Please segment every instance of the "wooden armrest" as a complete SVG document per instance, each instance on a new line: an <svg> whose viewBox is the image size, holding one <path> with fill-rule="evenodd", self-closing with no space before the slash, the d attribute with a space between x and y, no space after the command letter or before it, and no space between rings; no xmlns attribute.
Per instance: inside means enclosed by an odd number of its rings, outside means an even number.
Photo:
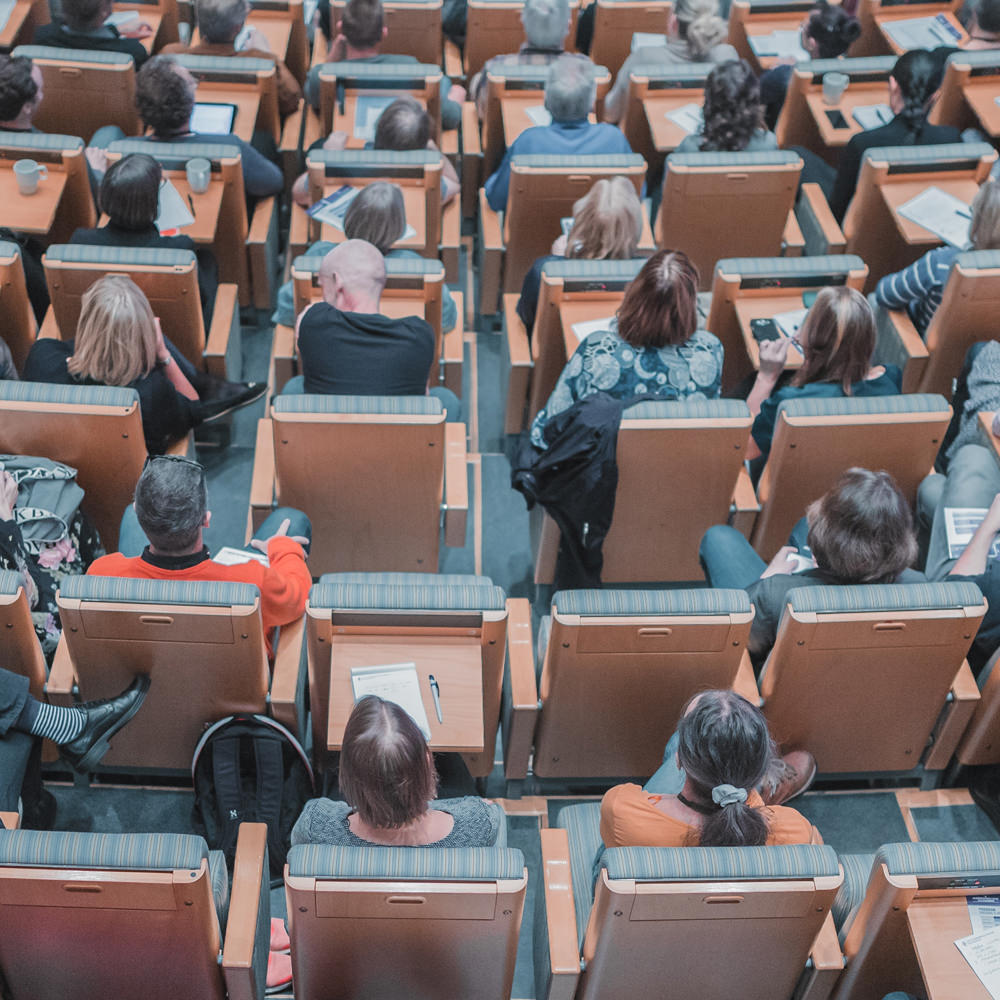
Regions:
<svg viewBox="0 0 1000 1000"><path fill-rule="evenodd" d="M749 652L745 649L742 654L737 673L733 683L732 690L753 704L760 706L762 702Z"/></svg>
<svg viewBox="0 0 1000 1000"><path fill-rule="evenodd" d="M459 271L459 252L461 241L462 210L459 196L442 207L442 228L440 250L440 256L445 268L445 282L451 284L458 284L461 279Z"/></svg>
<svg viewBox="0 0 1000 1000"><path fill-rule="evenodd" d="M297 110L287 117L283 123L279 145L279 152L286 190L290 189L302 167L302 139L306 114L304 99L300 99Z"/></svg>
<svg viewBox="0 0 1000 1000"><path fill-rule="evenodd" d="M297 707L305 628L305 615L293 622L280 626L275 651L274 664L270 688L270 705L272 717L286 727L302 742L304 734L300 733Z"/></svg>
<svg viewBox="0 0 1000 1000"><path fill-rule="evenodd" d="M507 599L508 620L507 633L507 673L505 684L504 716L502 720L504 772L506 780L522 780L526 778L539 709L531 620L530 601L522 598Z"/></svg>
<svg viewBox="0 0 1000 1000"><path fill-rule="evenodd" d="M301 145L302 153L305 158L309 149L316 140L324 137L325 133L317 111L307 106L304 111Z"/></svg>
<svg viewBox="0 0 1000 1000"><path fill-rule="evenodd" d="M0 812L0 825L4 829L12 830L20 828L20 815L16 812Z"/></svg>
<svg viewBox="0 0 1000 1000"><path fill-rule="evenodd" d="M465 75L460 48L454 42L449 39L445 39L443 46L444 72L453 82L457 83L464 80Z"/></svg>
<svg viewBox="0 0 1000 1000"><path fill-rule="evenodd" d="M792 210L788 215L782 237L783 255L787 257L795 257L802 256L805 249L805 237Z"/></svg>
<svg viewBox="0 0 1000 1000"><path fill-rule="evenodd" d="M500 217L488 204L484 190L479 189L480 279L480 314L491 315L496 312L499 300L504 247L502 228Z"/></svg>
<svg viewBox="0 0 1000 1000"><path fill-rule="evenodd" d="M254 969L254 950L259 920L270 922L269 894L261 890L264 880L269 878L267 867L267 825L262 823L241 823L238 833L228 920L223 948L222 964L229 1000L259 1000ZM262 900L267 912L260 914Z"/></svg>
<svg viewBox="0 0 1000 1000"><path fill-rule="evenodd" d="M293 202L290 206L290 219L289 224L288 251L289 259L293 260L298 256L303 255L311 242L310 226L311 222L305 209Z"/></svg>
<svg viewBox="0 0 1000 1000"><path fill-rule="evenodd" d="M729 524L749 539L752 532L761 507L747 469L744 465L740 470L732 500L732 507L729 520Z"/></svg>
<svg viewBox="0 0 1000 1000"><path fill-rule="evenodd" d="M544 906L544 912L536 913L536 921L544 917L548 941L548 968L539 968L544 956L535 954L536 972L536 1000L570 1000L575 994L580 975L580 957L578 945L567 832L561 829L549 828L539 830L541 844L543 893L540 901Z"/></svg>
<svg viewBox="0 0 1000 1000"><path fill-rule="evenodd" d="M442 334L442 370L439 374L441 383L461 398L462 394L464 355L464 337L463 318L464 296L459 292L451 292L456 308L456 326L452 331Z"/></svg>
<svg viewBox="0 0 1000 1000"><path fill-rule="evenodd" d="M242 347L240 326L238 296L238 285L223 283L218 286L210 327L203 354L205 370L215 376L237 381L241 375L242 362L241 351Z"/></svg>
<svg viewBox="0 0 1000 1000"><path fill-rule="evenodd" d="M62 339L56 319L53 307L50 305L46 312L37 334L37 338Z"/></svg>
<svg viewBox="0 0 1000 1000"><path fill-rule="evenodd" d="M445 468L445 544L452 547L462 547L465 543L468 508L468 485L466 439L466 429L463 423L446 423L445 430L446 463Z"/></svg>
<svg viewBox="0 0 1000 1000"><path fill-rule="evenodd" d="M820 186L814 183L806 183L801 185L798 201L795 210L796 219L803 235L806 253L812 255L837 254L844 253L846 248L846 239L840 227L835 220Z"/></svg>
<svg viewBox="0 0 1000 1000"><path fill-rule="evenodd" d="M874 308L877 326L877 342L873 361L877 364L894 364L903 371L902 393L916 393L929 359L929 353L926 345L905 310L889 310L877 305L872 295L870 299Z"/></svg>
<svg viewBox="0 0 1000 1000"><path fill-rule="evenodd" d="M253 303L256 308L265 310L270 308L274 291L273 287L277 270L278 247L279 233L278 201L276 197L270 197L259 201L255 207L249 229L247 242L251 289L253 296Z"/></svg>
<svg viewBox="0 0 1000 1000"><path fill-rule="evenodd" d="M271 353L272 365L272 380L269 385L273 394L280 393L289 380L297 374L297 358L295 344L295 333L292 327L276 324L274 330Z"/></svg>
<svg viewBox="0 0 1000 1000"><path fill-rule="evenodd" d="M973 718L981 698L978 685L966 659L962 664L952 683L949 699L944 706L934 731L932 744L923 763L926 771L940 771L948 766Z"/></svg>
<svg viewBox="0 0 1000 1000"><path fill-rule="evenodd" d="M250 495L250 506L252 522L252 532L258 529L273 508L275 485L275 459L272 421L266 417L258 421Z"/></svg>
<svg viewBox="0 0 1000 1000"><path fill-rule="evenodd" d="M795 995L798 1000L826 1000L831 994L843 970L845 962L840 947L832 915L828 914L810 950L811 967L804 972Z"/></svg>
<svg viewBox="0 0 1000 1000"><path fill-rule="evenodd" d="M533 360L527 331L516 309L520 296L516 293L507 293L502 296L503 327L505 336L504 345L507 363L504 375L507 379L507 391L504 428L505 434L519 434L524 426L525 408L527 404L529 387L533 369Z"/></svg>
<svg viewBox="0 0 1000 1000"><path fill-rule="evenodd" d="M442 132L440 148L441 152L451 161L454 166L458 167L459 145L459 135L460 129L451 129Z"/></svg>
<svg viewBox="0 0 1000 1000"><path fill-rule="evenodd" d="M477 191L482 186L483 155L478 114L474 103L470 101L462 105L462 148L461 177L462 191L461 195L463 216L469 218L475 216Z"/></svg>
<svg viewBox="0 0 1000 1000"><path fill-rule="evenodd" d="M73 704L73 689L76 682L75 668L72 663L65 634L59 639L47 681L44 688L46 699L52 704L67 707Z"/></svg>

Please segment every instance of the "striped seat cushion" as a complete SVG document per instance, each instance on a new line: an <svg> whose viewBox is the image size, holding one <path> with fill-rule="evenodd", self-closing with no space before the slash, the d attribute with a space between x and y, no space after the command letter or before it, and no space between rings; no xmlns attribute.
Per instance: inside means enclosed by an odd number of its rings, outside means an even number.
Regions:
<svg viewBox="0 0 1000 1000"><path fill-rule="evenodd" d="M750 613L752 605L745 590L698 588L685 590L578 590L558 591L553 598L553 607L557 614L590 616L679 615L721 615Z"/></svg>
<svg viewBox="0 0 1000 1000"><path fill-rule="evenodd" d="M887 79L898 58L894 55L883 56L842 59L838 58L814 60L798 64L798 68L812 73L814 78L822 79L823 75L828 72L836 72L845 74L851 77L880 75Z"/></svg>
<svg viewBox="0 0 1000 1000"><path fill-rule="evenodd" d="M872 867L875 858L875 854L842 854L840 860L844 870L844 881L834 901L831 912L842 944L851 919L864 898Z"/></svg>
<svg viewBox="0 0 1000 1000"><path fill-rule="evenodd" d="M385 265L387 277L400 276L436 276L444 274L444 267L441 261L427 258L390 257L385 260ZM318 274L324 258L320 255L302 255L295 258L293 262L293 269L297 272L314 275Z"/></svg>
<svg viewBox="0 0 1000 1000"><path fill-rule="evenodd" d="M93 406L113 407L127 410L138 404L139 397L135 389L122 387L57 385L52 384L1 380L0 385L0 401L37 403L54 405Z"/></svg>
<svg viewBox="0 0 1000 1000"><path fill-rule="evenodd" d="M215 56L186 53L175 53L172 57L175 61L189 69L193 73L211 73L236 77L247 74L266 73L274 67L274 62L268 59L248 57L242 55L237 59L227 56Z"/></svg>
<svg viewBox="0 0 1000 1000"><path fill-rule="evenodd" d="M168 248L153 248L119 247L63 244L50 246L46 250L46 256L49 261L69 263L76 263L174 267L187 265L196 261L194 251Z"/></svg>
<svg viewBox="0 0 1000 1000"><path fill-rule="evenodd" d="M684 166L696 169L720 167L734 169L741 169L759 167L790 167L801 164L801 160L797 153L779 150L755 152L708 152L672 153L667 160L668 169L680 166Z"/></svg>
<svg viewBox="0 0 1000 1000"><path fill-rule="evenodd" d="M126 53L100 50L68 49L54 46L32 45L21 45L14 50L13 55L33 59L65 62L80 62L101 65L125 65L133 62L132 56Z"/></svg>
<svg viewBox="0 0 1000 1000"><path fill-rule="evenodd" d="M985 600L977 584L964 581L946 582L806 587L791 590L785 598L794 611L800 613L827 613L925 610L930 611L982 606Z"/></svg>
<svg viewBox="0 0 1000 1000"><path fill-rule="evenodd" d="M309 604L312 609L351 610L381 609L388 610L503 611L506 603L504 590L492 585L402 584L322 582L313 586L310 592Z"/></svg>
<svg viewBox="0 0 1000 1000"><path fill-rule="evenodd" d="M20 574L14 571L8 570L2 570L0 573L0 594L8 595L12 596L16 594L23 584Z"/></svg>
<svg viewBox="0 0 1000 1000"><path fill-rule="evenodd" d="M230 890L228 873L224 853L220 850L211 850L208 855L209 875L211 880L213 899L223 934L227 925L230 897Z"/></svg>
<svg viewBox="0 0 1000 1000"><path fill-rule="evenodd" d="M141 871L197 870L209 855L207 844L201 837L175 834L110 834L13 830L0 832L0 864L21 867L54 867Z"/></svg>
<svg viewBox="0 0 1000 1000"><path fill-rule="evenodd" d="M841 872L836 852L827 845L782 845L758 847L710 847L649 848L633 847L604 850L602 866L607 869L609 879L633 879L639 881L674 881L752 879L803 879L838 876Z"/></svg>
<svg viewBox="0 0 1000 1000"><path fill-rule="evenodd" d="M274 414L310 413L392 415L408 416L413 415L438 415L444 412L440 398L428 396L361 396L303 394L299 395L277 395L272 406Z"/></svg>
<svg viewBox="0 0 1000 1000"><path fill-rule="evenodd" d="M320 65L319 70L320 75L335 76L339 79L380 81L398 81L402 83L440 74L442 67L430 64L404 62L370 63L353 60L346 60L338 62L327 62Z"/></svg>
<svg viewBox="0 0 1000 1000"><path fill-rule="evenodd" d="M59 593L62 598L75 600L146 604L171 604L227 607L237 605L252 605L259 600L259 589L252 584L231 582L177 580L159 580L93 576L74 576L63 578Z"/></svg>
<svg viewBox="0 0 1000 1000"><path fill-rule="evenodd" d="M990 156L993 152L993 147L983 142L975 142L969 143L959 142L954 143L919 146L893 146L868 148L863 155L864 159L887 163L892 173L892 166L926 166L930 170L940 163L967 163L970 169L978 159Z"/></svg>
<svg viewBox="0 0 1000 1000"><path fill-rule="evenodd" d="M292 847L287 858L289 874L294 877L334 878L354 880L490 881L504 879L521 879L524 871L524 859L521 850L506 848L426 848L374 846L368 847L345 847L303 844Z"/></svg>
<svg viewBox="0 0 1000 1000"><path fill-rule="evenodd" d="M797 418L837 416L850 417L865 417L873 415L912 413L948 413L949 405L942 396L935 394L905 394L899 395L864 397L818 397L802 398L782 401L778 411L789 419Z"/></svg>
<svg viewBox="0 0 1000 1000"><path fill-rule="evenodd" d="M542 266L542 274L549 277L566 279L581 278L594 278L604 280L632 280L645 264L645 260L592 260L559 258L545 261Z"/></svg>
<svg viewBox="0 0 1000 1000"><path fill-rule="evenodd" d="M598 154L576 155L541 154L518 154L512 158L511 165L527 169L562 168L583 172L592 169L614 168L623 169L635 168L646 165L644 159L636 154Z"/></svg>
<svg viewBox="0 0 1000 1000"><path fill-rule="evenodd" d="M720 273L759 277L772 276L791 279L817 277L837 274L843 274L861 269L865 266L861 258L852 254L843 255L813 256L793 258L731 258L718 260L715 272Z"/></svg>
<svg viewBox="0 0 1000 1000"><path fill-rule="evenodd" d="M883 845L876 854L874 864L885 864L890 875L980 874L1000 875L1000 842L941 843L920 842Z"/></svg>
<svg viewBox="0 0 1000 1000"><path fill-rule="evenodd" d="M1000 250L983 250L979 251L968 251L958 254L953 266L960 266L967 270L994 270L1000 268ZM999 58L994 54L994 59Z"/></svg>
<svg viewBox="0 0 1000 1000"><path fill-rule="evenodd" d="M640 420L720 420L749 418L750 414L745 402L741 400L702 400L692 399L679 401L650 401L638 403L630 407L623 413L622 422L625 426L630 422Z"/></svg>
<svg viewBox="0 0 1000 1000"><path fill-rule="evenodd" d="M456 586L492 586L492 580L488 577L469 574L440 574L412 572L378 572L374 573L356 572L341 572L321 575L318 582L322 584L340 584L433 586L433 585Z"/></svg>
<svg viewBox="0 0 1000 1000"><path fill-rule="evenodd" d="M563 807L556 816L555 827L567 831L569 846L572 887L579 945L582 946L593 901L595 876L604 847L600 835L600 802L593 802Z"/></svg>

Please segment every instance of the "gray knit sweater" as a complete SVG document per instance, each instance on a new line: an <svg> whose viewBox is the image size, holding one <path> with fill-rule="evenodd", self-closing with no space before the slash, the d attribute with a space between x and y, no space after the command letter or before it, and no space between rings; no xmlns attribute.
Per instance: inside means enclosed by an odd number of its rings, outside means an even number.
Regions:
<svg viewBox="0 0 1000 1000"><path fill-rule="evenodd" d="M444 838L427 846L449 848L482 847L494 846L497 842L501 825L505 820L504 812L496 805L473 796L433 801L430 807L450 813L454 818L453 830ZM370 842L356 836L349 828L348 819L353 810L346 802L320 798L308 801L291 832L291 844L327 844L337 846L372 846Z"/></svg>

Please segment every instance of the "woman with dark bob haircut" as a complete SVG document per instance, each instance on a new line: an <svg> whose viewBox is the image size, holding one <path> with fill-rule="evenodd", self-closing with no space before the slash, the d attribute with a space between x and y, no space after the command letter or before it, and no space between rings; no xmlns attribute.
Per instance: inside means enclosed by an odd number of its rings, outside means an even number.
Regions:
<svg viewBox="0 0 1000 1000"><path fill-rule="evenodd" d="M787 400L811 397L859 397L893 395L901 391L902 372L895 365L871 367L876 345L876 325L872 308L860 291L844 286L824 288L820 291L795 338L782 337L760 343L760 368L747 400L750 411L754 418L747 458L756 462L754 472L758 475L770 451L780 405ZM801 365L788 380L784 370L787 358L801 357Z"/></svg>
<svg viewBox="0 0 1000 1000"><path fill-rule="evenodd" d="M712 70L705 82L702 131L686 137L675 150L679 153L696 152L755 152L777 149L777 139L764 125L764 114L757 77L746 60L733 60L721 64Z"/></svg>
<svg viewBox="0 0 1000 1000"><path fill-rule="evenodd" d="M703 536L699 554L707 580L712 587L746 589L756 609L748 647L759 668L774 644L789 590L800 587L838 585L927 582L924 575L909 568L918 556L912 509L892 476L887 472L853 467L842 474L834 487L808 507L806 515L795 527L788 542L767 565L741 533L728 526L713 526Z"/></svg>
<svg viewBox="0 0 1000 1000"><path fill-rule="evenodd" d="M719 397L724 348L714 335L698 328L696 301L699 273L685 253L662 249L649 258L628 287L616 317L608 321L608 328L588 334L566 365L544 408L536 415L531 428L531 443L542 450L549 446L544 432L550 420L587 396L601 391L621 400L640 398L672 400Z"/></svg>
<svg viewBox="0 0 1000 1000"><path fill-rule="evenodd" d="M73 233L70 242L76 244L136 248L158 248L188 250L196 253L199 285L206 331L210 325L218 283L218 265L211 250L198 248L190 236L182 235L162 236L155 225L158 214L162 169L158 161L143 152L128 155L110 164L104 175L99 192L100 210L110 218L106 226L95 229L80 228Z"/></svg>
<svg viewBox="0 0 1000 1000"><path fill-rule="evenodd" d="M731 690L710 690L691 697L665 750L663 764L643 788L631 783L613 787L602 799L600 831L604 846L684 847L689 846L718 847L821 843L820 835L799 812L780 804L804 792L815 776L815 760L802 750L778 759L765 719L759 709ZM783 776L779 781L771 780L771 774Z"/></svg>
<svg viewBox="0 0 1000 1000"><path fill-rule="evenodd" d="M436 800L437 778L431 753L415 721L397 704L368 695L356 704L345 727L339 773L339 786L345 802L322 798L309 801L291 832L291 843L318 843L345 846L383 845L388 846L477 847L506 843L505 817L497 805L476 797Z"/></svg>

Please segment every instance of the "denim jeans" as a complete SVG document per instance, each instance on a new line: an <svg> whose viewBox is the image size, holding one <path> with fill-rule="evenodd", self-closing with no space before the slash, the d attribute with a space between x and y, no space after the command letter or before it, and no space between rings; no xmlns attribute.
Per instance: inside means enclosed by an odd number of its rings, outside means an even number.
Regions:
<svg viewBox="0 0 1000 1000"><path fill-rule="evenodd" d="M735 529L724 524L710 527L703 537L699 549L699 557L708 583L713 588L736 589L746 589L759 580L767 565L742 534ZM808 525L804 516L796 523L789 537L788 544L800 551L807 548Z"/></svg>

